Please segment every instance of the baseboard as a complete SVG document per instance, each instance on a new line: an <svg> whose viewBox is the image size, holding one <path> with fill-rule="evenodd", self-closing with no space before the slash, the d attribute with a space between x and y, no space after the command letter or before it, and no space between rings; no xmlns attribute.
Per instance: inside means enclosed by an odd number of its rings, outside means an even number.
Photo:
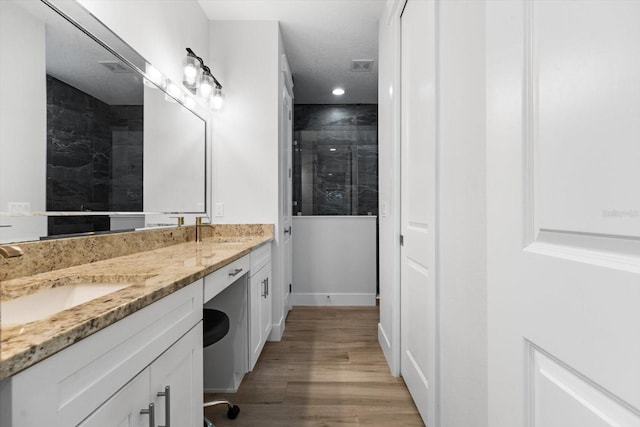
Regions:
<svg viewBox="0 0 640 427"><path fill-rule="evenodd" d="M369 294L361 293L291 293L292 306L376 306L376 294L374 293Z"/></svg>
<svg viewBox="0 0 640 427"><path fill-rule="evenodd" d="M267 339L269 341L281 341L285 328L285 316L283 315L277 323L273 323L271 331Z"/></svg>
<svg viewBox="0 0 640 427"><path fill-rule="evenodd" d="M236 373L234 377L234 384L229 387L221 387L213 388L205 386L203 389L204 393L236 393L244 377L244 373L240 375Z"/></svg>
<svg viewBox="0 0 640 427"><path fill-rule="evenodd" d="M394 363L392 355L392 351L391 344L385 332L380 323L378 323L378 339L379 343L392 375L397 376L394 372Z"/></svg>

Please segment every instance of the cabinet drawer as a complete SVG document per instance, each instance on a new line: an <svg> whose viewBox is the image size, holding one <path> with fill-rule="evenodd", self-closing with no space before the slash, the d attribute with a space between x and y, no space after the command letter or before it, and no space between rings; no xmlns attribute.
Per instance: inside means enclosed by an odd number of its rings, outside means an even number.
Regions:
<svg viewBox="0 0 640 427"><path fill-rule="evenodd" d="M250 253L251 261L251 277L255 274L263 267L271 262L271 243L269 242L255 249Z"/></svg>
<svg viewBox="0 0 640 427"><path fill-rule="evenodd" d="M243 275L248 272L251 264L249 255L245 255L245 256L229 264L210 274L204 278L204 303L212 299L226 288L232 283Z"/></svg>

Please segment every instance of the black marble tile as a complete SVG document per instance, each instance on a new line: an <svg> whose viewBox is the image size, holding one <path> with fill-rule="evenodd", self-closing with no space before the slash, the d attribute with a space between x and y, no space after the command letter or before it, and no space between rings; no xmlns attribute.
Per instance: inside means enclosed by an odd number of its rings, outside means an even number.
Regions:
<svg viewBox="0 0 640 427"><path fill-rule="evenodd" d="M294 152L293 195L294 199L294 214L301 213L308 215L377 215L378 207L378 189L377 105L307 105L295 104L294 109L294 138L297 143ZM310 191L314 194L304 194Z"/></svg>
<svg viewBox="0 0 640 427"><path fill-rule="evenodd" d="M51 76L47 76L47 209L54 211L142 211L143 106L111 106ZM88 217L82 221L50 221L50 234L70 233L75 226L78 232L87 230L94 220L96 230L104 228L104 218ZM114 163L114 152L117 157L121 164Z"/></svg>

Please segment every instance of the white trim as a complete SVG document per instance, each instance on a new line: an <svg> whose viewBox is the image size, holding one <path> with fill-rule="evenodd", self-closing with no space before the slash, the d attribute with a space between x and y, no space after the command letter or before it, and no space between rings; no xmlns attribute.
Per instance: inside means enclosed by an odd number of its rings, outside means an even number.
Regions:
<svg viewBox="0 0 640 427"><path fill-rule="evenodd" d="M271 331L267 339L269 341L281 341L285 328L285 318L284 314L283 314L277 323L273 323Z"/></svg>
<svg viewBox="0 0 640 427"><path fill-rule="evenodd" d="M281 54L281 70L284 75L284 81L286 89L289 95L293 98L293 87L294 85L286 54Z"/></svg>
<svg viewBox="0 0 640 427"><path fill-rule="evenodd" d="M378 341L391 371L393 354L392 351L393 349L390 341L381 324L378 322ZM393 370L392 373L393 374Z"/></svg>
<svg viewBox="0 0 640 427"><path fill-rule="evenodd" d="M374 293L369 294L361 293L292 293L291 296L293 306L376 306L376 294Z"/></svg>

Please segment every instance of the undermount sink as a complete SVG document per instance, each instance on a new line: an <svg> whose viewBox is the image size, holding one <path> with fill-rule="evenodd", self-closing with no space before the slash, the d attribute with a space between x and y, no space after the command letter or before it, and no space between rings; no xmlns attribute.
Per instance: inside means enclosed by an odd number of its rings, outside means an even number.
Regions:
<svg viewBox="0 0 640 427"><path fill-rule="evenodd" d="M62 286L44 289L32 294L6 301L0 302L0 325L5 326L28 323L46 318L60 312L120 290L134 283L75 283Z"/></svg>

